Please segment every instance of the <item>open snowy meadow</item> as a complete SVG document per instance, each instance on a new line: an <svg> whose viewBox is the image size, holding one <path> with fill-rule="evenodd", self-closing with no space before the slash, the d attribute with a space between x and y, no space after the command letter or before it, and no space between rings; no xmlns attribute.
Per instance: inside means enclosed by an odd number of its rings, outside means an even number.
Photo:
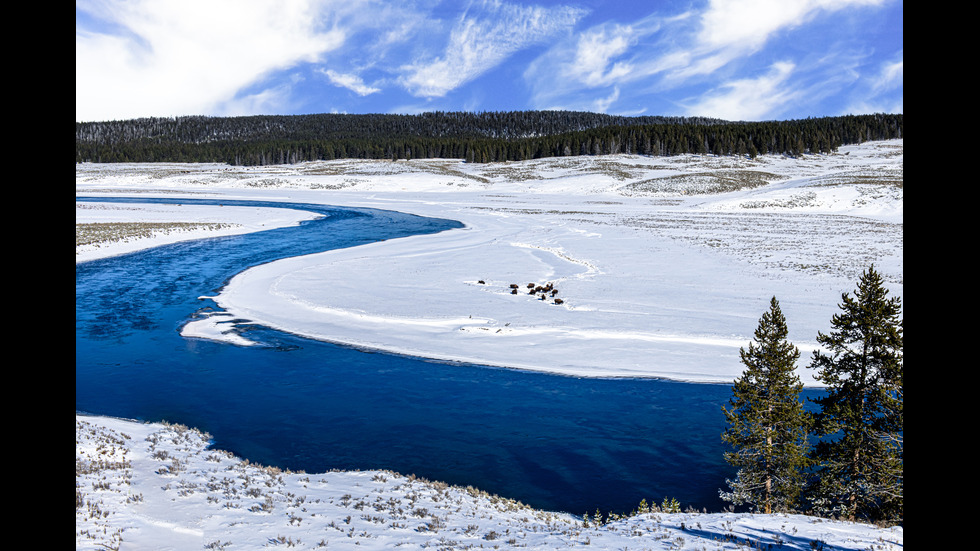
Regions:
<svg viewBox="0 0 980 551"><path fill-rule="evenodd" d="M862 271L874 264L892 296L903 297L903 141L895 140L842 147L835 154L746 158L687 155L675 157L573 157L472 165L456 160L346 160L260 167L237 167L215 164L76 164L76 195L266 200L377 208L461 221L463 228L275 261L241 272L212 298L222 310L183 326L184 336L253 345L236 327L247 322L362 348L470 364L525 369L581 377L655 377L694 382L729 383L742 372L738 349L747 345L774 295L786 317L790 341L802 351L800 378L810 387L816 384L807 365L818 331L827 331L844 292L852 292ZM192 429L76 415L76 547L80 549L294 548L554 548L588 546L603 549L729 549L770 545L787 549L901 549L902 531L801 516L650 512L597 527L569 514L533 510L509 499L388 472L291 473L248 463L207 447L207 437ZM76 263L180 240L255 231L299 223L313 213L276 208L77 202L76 207Z"/></svg>

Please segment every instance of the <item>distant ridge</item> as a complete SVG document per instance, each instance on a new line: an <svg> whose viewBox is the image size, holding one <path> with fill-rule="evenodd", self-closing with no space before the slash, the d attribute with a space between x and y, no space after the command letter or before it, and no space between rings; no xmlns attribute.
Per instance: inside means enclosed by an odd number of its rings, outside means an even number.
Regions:
<svg viewBox="0 0 980 551"><path fill-rule="evenodd" d="M561 156L618 154L673 155L685 153L752 156L772 153L792 155L835 151L840 145L903 137L903 114L854 115L785 121L735 122L701 117L623 116L567 111L514 111L510 112L436 112L414 115L360 114L266 115L235 117L192 116L97 122L76 122L76 162L220 162L238 165L261 165L344 158L396 159L427 158L459 158L473 163Z"/></svg>

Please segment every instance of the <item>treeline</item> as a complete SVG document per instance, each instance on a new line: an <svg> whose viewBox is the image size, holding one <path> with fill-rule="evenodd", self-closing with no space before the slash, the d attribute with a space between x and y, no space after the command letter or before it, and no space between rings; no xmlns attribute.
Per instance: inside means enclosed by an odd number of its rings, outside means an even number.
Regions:
<svg viewBox="0 0 980 551"><path fill-rule="evenodd" d="M455 158L473 162L515 161L547 157L617 154L621 153L665 156L683 154L739 155L829 153L846 144L903 137L903 114L877 114L762 122L732 122L715 119L680 117L623 117L592 113L559 111L479 112L440 112L411 115L359 115L331 114L280 116L148 118L118 121L76 123L76 162L220 162L236 165L265 165L348 158L381 159Z"/></svg>

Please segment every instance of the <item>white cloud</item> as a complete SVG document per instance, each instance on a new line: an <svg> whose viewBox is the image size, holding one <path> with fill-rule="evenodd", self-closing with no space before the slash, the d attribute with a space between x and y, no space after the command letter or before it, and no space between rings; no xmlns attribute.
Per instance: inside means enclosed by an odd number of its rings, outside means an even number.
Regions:
<svg viewBox="0 0 980 551"><path fill-rule="evenodd" d="M903 86L904 72L904 59L884 64L878 76L872 81L872 88L877 91L892 89Z"/></svg>
<svg viewBox="0 0 980 551"><path fill-rule="evenodd" d="M616 25L610 28L592 30L581 34L578 40L574 57L565 67L565 74L589 87L607 85L629 75L634 67L627 61L613 61L627 51L632 44L633 28Z"/></svg>
<svg viewBox="0 0 980 551"><path fill-rule="evenodd" d="M290 102L290 90L288 86L283 85L262 90L256 93L221 102L210 115L217 116L246 116L261 113L266 114L278 112Z"/></svg>
<svg viewBox="0 0 980 551"><path fill-rule="evenodd" d="M380 92L381 88L367 86L359 76L350 74L342 74L330 69L321 71L335 85L349 89L361 96L364 96Z"/></svg>
<svg viewBox="0 0 980 551"><path fill-rule="evenodd" d="M613 92L607 97L598 99L595 101L593 110L600 113L605 113L613 103L619 99L620 93L619 87L614 87Z"/></svg>
<svg viewBox="0 0 980 551"><path fill-rule="evenodd" d="M774 33L801 25L821 12L833 12L856 6L881 4L883 0L711 0L707 10L701 15L701 29L698 35L698 41L703 47L713 50L733 47L741 50L754 51L761 47Z"/></svg>
<svg viewBox="0 0 980 551"><path fill-rule="evenodd" d="M422 97L440 97L496 66L515 53L527 47L545 40L569 28L585 13L580 9L563 7L545 8L534 6L525 6L489 1L479 6L481 12L473 16L467 13L458 20L451 31L445 50L440 56L422 58L403 66L400 83L414 95Z"/></svg>
<svg viewBox="0 0 980 551"><path fill-rule="evenodd" d="M696 38L702 47L713 50L735 47L741 50L753 50L758 48L768 40L770 34L789 25L798 24L804 16L812 10L814 2L805 0L711 0L707 9L701 16L701 29Z"/></svg>
<svg viewBox="0 0 980 551"><path fill-rule="evenodd" d="M687 107L688 115L694 115L719 118L729 120L763 120L772 118L788 103L797 98L797 94L786 84L796 67L790 62L778 62L771 66L769 72L755 79L740 79L725 83L715 90L699 98Z"/></svg>
<svg viewBox="0 0 980 551"><path fill-rule="evenodd" d="M344 32L319 27L325 5L311 0L285 0L273 3L255 0L107 0L96 4L81 3L77 8L110 23L111 32L76 28L76 119L80 121L185 114L208 114L219 109L222 102L233 100L239 90L255 82L268 72L287 68L301 62L312 62L344 42Z"/></svg>
<svg viewBox="0 0 980 551"><path fill-rule="evenodd" d="M669 81L680 83L692 77L710 75L736 60L745 58L761 50L777 34L800 27L822 14L837 12L858 6L880 4L885 0L711 0L706 8L698 17L699 24L697 32L690 37L690 42L686 48L691 55L690 63L671 72L665 77Z"/></svg>
<svg viewBox="0 0 980 551"><path fill-rule="evenodd" d="M843 107L840 114L869 113L903 113L904 105L903 91L904 69L904 62L901 51L897 60L883 62L876 73L861 82L862 86L854 93L848 104Z"/></svg>

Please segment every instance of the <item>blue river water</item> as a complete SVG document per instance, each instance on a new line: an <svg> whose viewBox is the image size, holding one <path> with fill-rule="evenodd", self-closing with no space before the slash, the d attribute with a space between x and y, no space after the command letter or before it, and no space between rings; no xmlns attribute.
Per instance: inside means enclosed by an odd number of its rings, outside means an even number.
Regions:
<svg viewBox="0 0 980 551"><path fill-rule="evenodd" d="M735 472L723 461L723 408L732 393L729 385L694 384L648 379L588 379L427 360L358 350L251 325L247 335L264 346L244 347L179 336L181 325L216 305L200 296L214 295L236 272L280 258L460 227L460 223L394 212L313 205L224 200L223 205L288 207L320 213L325 217L293 227L172 244L130 254L76 264L76 412L185 424L211 433L215 446L254 462L313 473L336 469L385 469L455 484L472 486L540 508L571 513L629 511L642 500L659 502L666 497L677 498L683 505L716 512L725 506L717 492ZM119 202L214 203L206 200L114 199Z"/></svg>

